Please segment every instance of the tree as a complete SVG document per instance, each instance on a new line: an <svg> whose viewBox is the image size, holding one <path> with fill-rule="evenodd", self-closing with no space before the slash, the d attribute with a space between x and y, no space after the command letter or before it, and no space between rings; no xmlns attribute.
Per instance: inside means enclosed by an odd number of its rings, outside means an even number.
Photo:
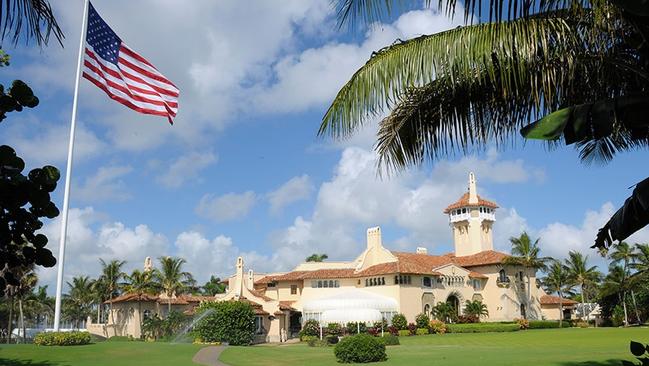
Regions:
<svg viewBox="0 0 649 366"><path fill-rule="evenodd" d="M628 284L631 266L635 261L637 257L634 246L630 246L627 242L621 242L616 247L614 251L609 254L609 257L614 265L622 264L623 275L621 288L629 288L633 299L635 298L632 288ZM628 319L626 307L626 297L627 291L622 292L622 300L624 304L625 316L625 326L628 326ZM633 300L637 321L640 321L637 307Z"/></svg>
<svg viewBox="0 0 649 366"><path fill-rule="evenodd" d="M438 302L438 304L433 307L431 311L435 318L441 321L448 323L452 322L456 320L458 315L456 310L454 306L446 302Z"/></svg>
<svg viewBox="0 0 649 366"><path fill-rule="evenodd" d="M224 293L226 286L222 282L220 278L212 275L208 281L201 287L203 295L213 296L219 294Z"/></svg>
<svg viewBox="0 0 649 366"><path fill-rule="evenodd" d="M306 262L322 262L329 257L327 256L329 255L322 253L324 254L318 254L314 253L306 258Z"/></svg>
<svg viewBox="0 0 649 366"><path fill-rule="evenodd" d="M608 273L605 278L602 286L601 293L602 297L614 296L617 297L617 304L622 303L624 318L624 326L628 326L628 315L625 295L629 288L629 282L625 271L621 265L610 264Z"/></svg>
<svg viewBox="0 0 649 366"><path fill-rule="evenodd" d="M637 271L631 277L636 281L645 281L645 283L649 283L649 244L636 244L636 253L635 262L630 264L630 267Z"/></svg>
<svg viewBox="0 0 649 366"><path fill-rule="evenodd" d="M63 296L63 312L65 317L74 323L74 327L78 329L79 327L79 323L87 319L90 314L93 301L92 286L92 280L87 276L79 276L77 277L73 277L72 282L73 283L67 282L69 289L68 293Z"/></svg>
<svg viewBox="0 0 649 366"><path fill-rule="evenodd" d="M488 317L489 315L488 309L486 305L479 300L475 300L471 301L467 300L464 307L463 312L465 315L474 316L479 320L482 317Z"/></svg>
<svg viewBox="0 0 649 366"><path fill-rule="evenodd" d="M546 268L546 263L551 259L547 257L540 257L540 249L538 245L539 239L532 241L527 232L523 232L519 237L512 237L509 239L512 246L511 255L505 258L503 262L504 264L509 265L521 266L525 268L525 276L527 284L527 296L526 300L529 308L531 304L531 281L529 271L532 268L535 272L538 270L542 270Z"/></svg>
<svg viewBox="0 0 649 366"><path fill-rule="evenodd" d="M555 260L551 264L547 273L546 277L542 279L542 283L549 293L557 293L559 300L559 316L560 328L562 325L562 321L564 317L563 312L563 296L571 291L572 287L569 281L567 268L560 262Z"/></svg>
<svg viewBox="0 0 649 366"><path fill-rule="evenodd" d="M140 333L142 333L142 313L141 304L142 300L146 298L146 295L152 295L157 293L159 286L154 280L153 271L141 271L136 269L130 275L126 276L126 283L124 287L124 292L137 295L138 311L140 322Z"/></svg>
<svg viewBox="0 0 649 366"><path fill-rule="evenodd" d="M160 267L155 274L155 278L167 297L168 309L168 314L171 313L171 305L172 297L180 294L185 291L186 288L192 285L195 281L190 273L182 271L182 267L186 260L182 258L168 257L159 257Z"/></svg>
<svg viewBox="0 0 649 366"><path fill-rule="evenodd" d="M511 142L520 132L525 138L546 140L551 146L560 140L577 147L584 162L611 160L617 152L643 148L649 145L649 133L645 119L649 98L645 93L649 86L649 55L642 40L649 39L649 12L638 2L586 0L552 1L489 0L489 18L487 22L479 13L483 7L479 0L467 0L465 4L465 20L472 19L472 24L439 33L396 42L374 53L340 90L322 120L319 135L327 134L337 138L348 138L369 120L391 109L389 115L380 122L376 147L380 166L392 170L400 170L455 153L466 153L493 145L500 146ZM636 187L632 197L599 232L594 245L606 249L614 240L622 240L649 223L649 178ZM360 16L369 21L387 18L395 13L394 1L338 0L338 13L343 23ZM454 13L458 1L438 2L446 5L447 14Z"/></svg>
<svg viewBox="0 0 649 366"><path fill-rule="evenodd" d="M565 260L565 264L568 274L568 280L574 285L578 285L580 289L582 313L586 311L584 304L589 302L586 293L585 288L600 281L602 276L600 272L597 270L597 266L588 267L588 255L585 256L578 252L574 251L569 251L569 258Z"/></svg>
<svg viewBox="0 0 649 366"><path fill-rule="evenodd" d="M63 33L59 26L49 3L47 0L12 0L0 2L0 28L2 28L1 39L4 40L5 36L9 36L14 44L17 44L22 35L27 40L34 38L38 45L47 44L52 33L62 46Z"/></svg>
<svg viewBox="0 0 649 366"><path fill-rule="evenodd" d="M100 261L102 268L102 273L98 280L104 283L96 286L103 288L106 291L105 296L109 302L109 315L111 318L111 322L114 323L114 317L112 309L113 305L113 298L118 296L123 285L122 281L126 275L122 270L122 268L127 261L113 260L107 263L101 258Z"/></svg>

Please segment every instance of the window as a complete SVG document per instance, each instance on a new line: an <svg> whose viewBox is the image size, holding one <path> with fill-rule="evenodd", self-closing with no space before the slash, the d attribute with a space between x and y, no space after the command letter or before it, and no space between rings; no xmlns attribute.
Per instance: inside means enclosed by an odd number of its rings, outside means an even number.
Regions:
<svg viewBox="0 0 649 366"><path fill-rule="evenodd" d="M400 283L399 280L399 276L395 276L394 281L395 284L399 284Z"/></svg>
<svg viewBox="0 0 649 366"><path fill-rule="evenodd" d="M430 311L431 307L430 304L425 304L424 307L423 311L426 315L430 316Z"/></svg>
<svg viewBox="0 0 649 366"><path fill-rule="evenodd" d="M504 269L501 269L499 272L499 282L508 282L508 278L507 277Z"/></svg>
<svg viewBox="0 0 649 366"><path fill-rule="evenodd" d="M317 287L320 288L324 287L323 286L321 279L320 281L319 279Z"/></svg>
<svg viewBox="0 0 649 366"><path fill-rule="evenodd" d="M311 281L311 287L313 288L317 288L317 281Z"/></svg>
<svg viewBox="0 0 649 366"><path fill-rule="evenodd" d="M276 287L276 283L275 282L271 282L267 284L268 289L269 288L273 288Z"/></svg>
<svg viewBox="0 0 649 366"><path fill-rule="evenodd" d="M520 281L524 281L524 275L523 271L519 271L518 274L519 279Z"/></svg>
<svg viewBox="0 0 649 366"><path fill-rule="evenodd" d="M297 293L297 285L291 285L290 290L291 288L291 295L296 295Z"/></svg>
<svg viewBox="0 0 649 366"><path fill-rule="evenodd" d="M476 291L480 291L482 288L481 284L481 280L477 279L473 279L472 282L473 289Z"/></svg>
<svg viewBox="0 0 649 366"><path fill-rule="evenodd" d="M422 280L422 285L425 287L430 287L432 286L432 282L430 277L423 277Z"/></svg>
<svg viewBox="0 0 649 366"><path fill-rule="evenodd" d="M398 275L400 276L395 276L395 283L400 284L411 284L411 276L409 275Z"/></svg>
<svg viewBox="0 0 649 366"><path fill-rule="evenodd" d="M315 281L315 280L311 282L313 288L330 288L339 287L340 285L338 280L319 280ZM294 293L293 293L293 289L291 293L292 294L294 294L298 293L297 292L297 285L296 288L296 292Z"/></svg>
<svg viewBox="0 0 649 366"><path fill-rule="evenodd" d="M383 277L381 277L381 285L385 285L385 278Z"/></svg>
<svg viewBox="0 0 649 366"><path fill-rule="evenodd" d="M264 332L263 321L263 317L261 316L255 316L255 333L257 334L261 334Z"/></svg>
<svg viewBox="0 0 649 366"><path fill-rule="evenodd" d="M151 310L145 309L147 310L144 310L143 314L143 318L146 319L150 319L151 317Z"/></svg>

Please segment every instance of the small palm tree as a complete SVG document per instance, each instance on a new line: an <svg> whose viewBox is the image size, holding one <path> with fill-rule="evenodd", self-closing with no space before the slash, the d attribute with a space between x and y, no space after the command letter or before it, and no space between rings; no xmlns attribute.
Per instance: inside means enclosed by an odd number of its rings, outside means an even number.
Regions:
<svg viewBox="0 0 649 366"><path fill-rule="evenodd" d="M559 310L560 314L559 317L560 327L562 326L563 314L563 295L570 292L572 286L569 281L567 268L560 262L555 260L550 266L546 277L541 280L546 289L550 293L557 293L559 300Z"/></svg>
<svg viewBox="0 0 649 366"><path fill-rule="evenodd" d="M76 277L73 277L72 282L67 282L69 289L68 293L64 295L64 311L67 318L75 323L75 328L79 329L79 323L87 318L91 313L91 308L94 301L92 287L92 280L87 276L80 276Z"/></svg>
<svg viewBox="0 0 649 366"><path fill-rule="evenodd" d="M471 301L467 300L464 307L463 312L466 315L475 316L479 321L481 317L488 317L489 315L487 305L483 303L479 300L475 300Z"/></svg>
<svg viewBox="0 0 649 366"><path fill-rule="evenodd" d="M530 270L534 270L535 274L537 270L542 270L546 268L546 263L552 258L546 257L540 257L540 249L538 245L539 239L533 241L525 230L519 237L512 237L509 239L512 246L511 253L512 255L505 258L503 263L507 265L521 266L525 268L525 275L527 286L527 294L526 299L528 308L531 307L531 287Z"/></svg>
<svg viewBox="0 0 649 366"><path fill-rule="evenodd" d="M568 280L580 287L582 314L586 311L583 303L587 303L585 287L589 286L601 280L602 274L597 270L597 266L588 267L588 255L585 256L578 252L574 251L569 251L569 258L564 261L568 272Z"/></svg>
<svg viewBox="0 0 649 366"><path fill-rule="evenodd" d="M329 257L327 256L329 255L322 253L324 254L318 254L314 253L306 258L306 262L322 262Z"/></svg>
<svg viewBox="0 0 649 366"><path fill-rule="evenodd" d="M119 295L123 282L125 275L121 268L125 265L126 261L112 260L108 263L101 259L100 260L102 267L102 274L99 279L104 284L100 285L104 288L106 297L109 302L109 314L111 318L111 322L114 322L113 314L112 310L113 306L113 298Z"/></svg>
<svg viewBox="0 0 649 366"><path fill-rule="evenodd" d="M159 257L160 268L154 273L155 279L163 290L168 300L168 314L171 313L171 304L172 296L179 295L195 282L191 273L182 271L183 264L187 262L182 258L168 257Z"/></svg>
<svg viewBox="0 0 649 366"><path fill-rule="evenodd" d="M438 302L438 304L432 308L432 313L435 318L441 321L448 323L454 321L458 315L454 306L446 302Z"/></svg>
<svg viewBox="0 0 649 366"><path fill-rule="evenodd" d="M126 276L126 283L123 290L128 293L137 295L138 311L140 322L140 335L142 332L142 310L141 306L142 300L146 295L151 295L157 293L159 286L154 280L153 271L141 271L136 269L130 275Z"/></svg>
<svg viewBox="0 0 649 366"><path fill-rule="evenodd" d="M633 265L637 257L636 248L625 242L621 242L616 246L614 251L609 254L609 258L612 260L612 264L616 265L621 264L624 273L623 284L623 289L628 289L627 283L630 276L631 265ZM622 295L625 313L625 326L628 326L628 319L626 307L626 297L627 291L625 290ZM634 306L637 318L639 322L639 316L637 306ZM630 289L633 299L636 299L632 289Z"/></svg>

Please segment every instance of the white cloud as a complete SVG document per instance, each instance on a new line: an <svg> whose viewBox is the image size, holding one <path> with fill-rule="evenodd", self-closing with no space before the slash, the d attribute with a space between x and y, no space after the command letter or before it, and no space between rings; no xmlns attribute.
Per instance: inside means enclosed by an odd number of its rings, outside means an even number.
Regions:
<svg viewBox="0 0 649 366"><path fill-rule="evenodd" d="M169 167L164 173L156 177L157 182L168 188L178 188L183 185L186 181L195 180L200 172L207 167L213 164L217 161L217 156L210 152L198 153L200 152L191 152L179 157L173 161L168 163Z"/></svg>
<svg viewBox="0 0 649 366"><path fill-rule="evenodd" d="M248 214L255 204L257 200L256 194L252 191L247 191L239 194L235 193L230 193L216 197L211 194L204 195L200 200L198 205L195 210L199 216L219 222L234 220L242 218Z"/></svg>
<svg viewBox="0 0 649 366"><path fill-rule="evenodd" d="M107 166L105 167L100 167L95 174L86 178L83 184L72 188L74 198L86 202L97 202L111 200L123 201L131 198L131 194L127 191L124 183L120 178L131 172L133 168L129 166Z"/></svg>
<svg viewBox="0 0 649 366"><path fill-rule="evenodd" d="M313 185L309 176L305 174L301 176L292 178L277 189L269 193L268 194L268 199L270 206L270 211L273 213L279 213L285 206L298 201L307 199L310 196L314 189Z"/></svg>

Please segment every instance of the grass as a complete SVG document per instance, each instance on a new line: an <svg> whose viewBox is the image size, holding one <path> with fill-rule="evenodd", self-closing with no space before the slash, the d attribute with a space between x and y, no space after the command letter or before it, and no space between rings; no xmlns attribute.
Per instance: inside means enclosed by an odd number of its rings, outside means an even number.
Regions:
<svg viewBox="0 0 649 366"><path fill-rule="evenodd" d="M101 342L95 344L65 347L24 345L0 345L0 365L5 366L139 366L162 366L166 365L183 366L196 366L191 360L194 355L202 346L198 345L177 343L125 342Z"/></svg>
<svg viewBox="0 0 649 366"><path fill-rule="evenodd" d="M400 337L401 346L388 347L388 361L379 365L479 365L483 366L498 365L519 365L527 363L531 365L576 366L599 366L620 365L622 359L633 360L629 351L629 340L635 340L649 343L649 328L633 328L629 329L609 328L587 329L571 328L569 329L551 329L501 333L458 334L432 335L412 337ZM330 365L340 365L336 361L331 348L311 348L302 344L294 345L271 345L251 347L230 347L221 354L220 360L231 366L278 366L307 365L311 366Z"/></svg>
<svg viewBox="0 0 649 366"><path fill-rule="evenodd" d="M388 361L375 365L432 365L436 366L451 365L518 365L522 364L564 366L605 366L620 365L620 359L632 360L628 346L630 339L649 343L649 327L624 329L618 328L581 329L577 328L534 330L504 333L453 334L400 337L401 345L388 347ZM193 356L202 346L189 344L134 342L102 342L90 345L66 347L49 347L29 345L0 345L0 366L175 366L194 365L191 360ZM339 365L334 358L332 348L311 348L303 344L263 345L249 347L229 347L221 354L221 361L232 366L246 366Z"/></svg>

